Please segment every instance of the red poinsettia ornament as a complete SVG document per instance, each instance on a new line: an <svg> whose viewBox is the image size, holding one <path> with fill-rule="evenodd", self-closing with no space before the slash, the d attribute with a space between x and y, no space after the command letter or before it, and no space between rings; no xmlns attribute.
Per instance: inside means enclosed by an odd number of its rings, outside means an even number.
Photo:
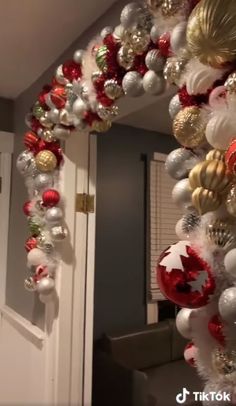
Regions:
<svg viewBox="0 0 236 406"><path fill-rule="evenodd" d="M188 241L181 241L166 249L161 255L157 267L157 278L159 286L164 296L174 303L182 307L193 309L207 305L215 291L215 281L209 265L197 254Z"/></svg>

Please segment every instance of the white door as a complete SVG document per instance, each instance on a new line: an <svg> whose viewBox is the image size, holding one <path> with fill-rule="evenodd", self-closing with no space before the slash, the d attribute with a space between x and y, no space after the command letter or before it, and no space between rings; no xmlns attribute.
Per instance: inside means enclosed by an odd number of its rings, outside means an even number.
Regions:
<svg viewBox="0 0 236 406"><path fill-rule="evenodd" d="M75 207L77 193L86 193L95 194L96 176L96 139L93 135L83 134L74 135L65 145L66 157L63 173L63 187L66 198L66 219L70 233L70 239L63 247L63 259L57 273L57 289L59 302L45 305L45 327L42 331L5 304L5 292L7 272L7 236L10 190L11 154L13 150L13 135L0 133L0 139L2 190L0 197L0 262L1 266L0 279L0 312L1 316L0 331L0 405L68 405L91 406L92 365L93 295L94 260L95 230L95 213L91 214L77 213Z"/></svg>

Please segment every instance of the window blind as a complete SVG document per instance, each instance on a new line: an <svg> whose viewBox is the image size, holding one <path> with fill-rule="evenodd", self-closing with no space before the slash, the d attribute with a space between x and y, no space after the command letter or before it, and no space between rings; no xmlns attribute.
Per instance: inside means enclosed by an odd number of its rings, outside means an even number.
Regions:
<svg viewBox="0 0 236 406"><path fill-rule="evenodd" d="M176 182L168 174L165 169L165 165L166 155L157 153L154 154L154 159L150 161L150 187L149 228L150 232L149 255L149 268L150 272L149 283L149 290L148 295L151 302L162 300L165 300L159 289L156 278L156 267L158 259L163 250L178 240L178 239L175 233L175 227L178 220L182 217L182 213L175 205L172 200L172 190Z"/></svg>

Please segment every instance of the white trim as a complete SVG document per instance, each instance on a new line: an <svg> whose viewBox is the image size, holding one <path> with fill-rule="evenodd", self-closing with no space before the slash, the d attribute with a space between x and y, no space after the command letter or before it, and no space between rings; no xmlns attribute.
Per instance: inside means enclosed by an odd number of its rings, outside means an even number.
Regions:
<svg viewBox="0 0 236 406"><path fill-rule="evenodd" d="M43 343L45 339L45 335L43 331L29 321L27 320L17 313L12 309L6 305L4 305L0 310L1 317L5 318L14 328L28 340L33 343L38 347L42 347Z"/></svg>
<svg viewBox="0 0 236 406"><path fill-rule="evenodd" d="M156 161L165 162L167 157L167 154L159 153L154 153L154 160Z"/></svg>
<svg viewBox="0 0 236 406"><path fill-rule="evenodd" d="M156 303L147 303L147 324L151 324L159 322L158 321L158 315L159 317L158 310L158 302L154 302Z"/></svg>
<svg viewBox="0 0 236 406"><path fill-rule="evenodd" d="M0 131L0 152L12 154L14 150L14 134L9 132Z"/></svg>

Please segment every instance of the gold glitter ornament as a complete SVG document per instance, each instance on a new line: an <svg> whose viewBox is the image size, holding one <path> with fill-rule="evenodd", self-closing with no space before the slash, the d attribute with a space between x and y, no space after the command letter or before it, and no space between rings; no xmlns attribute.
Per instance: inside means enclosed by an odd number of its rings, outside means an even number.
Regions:
<svg viewBox="0 0 236 406"><path fill-rule="evenodd" d="M201 63L217 68L221 67L227 63L232 62L236 59L236 4L235 0L207 0L201 0L189 17L187 29L187 43L192 55L198 57Z"/></svg>
<svg viewBox="0 0 236 406"><path fill-rule="evenodd" d="M222 202L220 195L216 192L211 191L207 189L201 188L203 187L197 187L199 188L195 189L192 195L192 201L193 205L201 216L211 211L213 211L217 210L220 206Z"/></svg>
<svg viewBox="0 0 236 406"><path fill-rule="evenodd" d="M165 65L163 72L164 77L167 82L171 84L178 84L184 72L187 62L187 60L183 58L179 58L173 57L168 59Z"/></svg>
<svg viewBox="0 0 236 406"><path fill-rule="evenodd" d="M205 134L206 122L204 118L202 110L198 107L194 106L195 107L187 107L181 110L176 116L173 123L173 132L175 137L180 144L185 147L190 148L195 148L200 146L205 143Z"/></svg>
<svg viewBox="0 0 236 406"><path fill-rule="evenodd" d="M214 149L210 151L209 152L206 156L206 160L210 161L211 160L219 160L223 162L225 161L225 151L216 149Z"/></svg>
<svg viewBox="0 0 236 406"><path fill-rule="evenodd" d="M92 130L100 133L105 132L109 130L111 128L112 124L110 121L106 120L104 121L94 121L92 125Z"/></svg>
<svg viewBox="0 0 236 406"><path fill-rule="evenodd" d="M41 172L51 172L55 169L57 165L57 161L56 157L53 152L52 152L48 150L45 150L41 151L37 154L35 159L36 161L36 165L37 169Z"/></svg>
<svg viewBox="0 0 236 406"><path fill-rule="evenodd" d="M161 9L162 15L165 17L172 17L183 9L186 3L186 1L184 0L163 0L162 2Z"/></svg>
<svg viewBox="0 0 236 406"><path fill-rule="evenodd" d="M148 31L144 30L138 29L140 30L135 30L132 34L130 38L130 46L136 55L137 54L142 54L147 50L150 40L150 35L146 32Z"/></svg>
<svg viewBox="0 0 236 406"><path fill-rule="evenodd" d="M226 81L224 85L227 91L231 94L232 94L236 93L236 72L232 72L234 73L230 74Z"/></svg>
<svg viewBox="0 0 236 406"><path fill-rule="evenodd" d="M236 217L236 185L233 185L230 190L227 196L226 201L226 206L228 213L234 217Z"/></svg>
<svg viewBox="0 0 236 406"><path fill-rule="evenodd" d="M236 351L227 351L221 348L218 348L212 351L212 363L213 367L217 373L218 372L221 375L230 375L235 372L236 372Z"/></svg>
<svg viewBox="0 0 236 406"><path fill-rule="evenodd" d="M122 46L119 50L117 56L117 61L120 66L127 70L131 69L133 65L135 59L135 55L133 50L128 46Z"/></svg>

